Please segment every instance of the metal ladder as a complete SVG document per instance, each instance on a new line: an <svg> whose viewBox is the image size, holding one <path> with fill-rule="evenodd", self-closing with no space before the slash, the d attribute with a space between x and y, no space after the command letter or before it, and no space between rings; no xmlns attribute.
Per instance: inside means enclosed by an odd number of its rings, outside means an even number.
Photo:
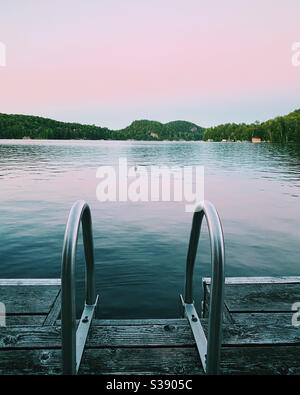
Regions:
<svg viewBox="0 0 300 395"><path fill-rule="evenodd" d="M69 216L66 227L63 246L62 259L61 287L62 287L61 303L62 347L62 356L63 374L77 374L79 369L82 356L88 333L93 317L98 298L95 293L94 256L91 214L89 206L83 201L77 201L72 207ZM77 330L76 329L75 283L75 264L78 236L80 224L82 222L82 228L86 265L86 300L84 308Z"/></svg>
<svg viewBox="0 0 300 395"><path fill-rule="evenodd" d="M200 357L204 371L208 374L218 374L219 370L222 339L222 326L224 297L225 275L225 261L224 238L221 223L217 212L213 204L208 201L204 201L197 206L194 213L187 257L186 272L185 297L180 296L185 315L189 321ZM196 256L199 240L201 228L204 216L207 222L210 238L212 270L211 281L208 328L208 338L206 338L203 328L194 305L193 296L193 275Z"/></svg>
<svg viewBox="0 0 300 395"><path fill-rule="evenodd" d="M222 228L219 217L212 203L205 201L197 206L194 213L187 257L186 274L185 297L180 296L185 315L189 321L204 371L208 374L217 374L219 370L221 345L222 325L225 275L224 276L224 244ZM95 291L94 257L91 212L88 204L82 200L77 202L72 206L67 223L63 245L61 282L62 290L61 303L62 309L61 314L62 336L62 356L63 374L77 374L80 364L89 330L98 300ZM207 340L193 302L193 273L202 222L205 215L209 230L211 249L212 273L208 329L208 338ZM80 222L82 227L86 266L86 300L83 312L76 331L75 282L75 260Z"/></svg>

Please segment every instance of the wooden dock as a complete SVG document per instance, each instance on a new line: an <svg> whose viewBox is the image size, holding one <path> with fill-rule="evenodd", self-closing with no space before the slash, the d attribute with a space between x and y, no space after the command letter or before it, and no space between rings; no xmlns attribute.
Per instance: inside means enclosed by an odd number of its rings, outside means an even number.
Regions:
<svg viewBox="0 0 300 395"><path fill-rule="evenodd" d="M262 278L226 278L222 352L221 357L221 374L300 374L300 327L292 326L292 305L296 302L300 302L300 277ZM78 374L204 374L187 318L136 320L102 320L97 317L93 321ZM6 326L0 327L0 374L61 374L61 330L59 318L60 310L60 280L0 280L0 301L6 306ZM210 289L210 279L206 277L203 281L204 292L202 325L207 332L207 317Z"/></svg>

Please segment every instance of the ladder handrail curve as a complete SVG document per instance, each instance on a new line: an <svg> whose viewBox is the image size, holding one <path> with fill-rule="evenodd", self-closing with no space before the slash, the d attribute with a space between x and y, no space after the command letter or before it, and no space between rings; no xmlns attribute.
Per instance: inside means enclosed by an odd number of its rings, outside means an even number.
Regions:
<svg viewBox="0 0 300 395"><path fill-rule="evenodd" d="M206 368L208 374L214 374L218 373L219 368L222 337L222 322L224 298L225 276L225 254L223 230L219 216L213 204L209 201L204 201L197 205L194 212L187 259L186 270L185 296L184 301L187 304L193 304L193 275L195 262L203 218L206 218L210 239L212 271L209 310L207 349L207 359Z"/></svg>

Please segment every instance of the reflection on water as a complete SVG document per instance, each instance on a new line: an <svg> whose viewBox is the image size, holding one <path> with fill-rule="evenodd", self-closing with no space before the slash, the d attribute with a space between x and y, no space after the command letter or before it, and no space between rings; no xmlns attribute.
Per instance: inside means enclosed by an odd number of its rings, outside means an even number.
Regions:
<svg viewBox="0 0 300 395"><path fill-rule="evenodd" d="M102 165L117 165L120 157L127 157L129 165L149 166L153 165L180 166L205 165L205 197L215 203L222 220L226 245L226 271L229 276L278 275L299 275L300 247L300 145L286 145L240 143L148 142L68 141L12 141L0 140L0 214L1 218L0 235L0 265L2 278L33 277L59 277L61 252L65 225L70 207L76 199L86 199L92 208L97 269L97 288L101 296L100 316L114 318L153 317L178 317L178 294L183 291L185 260L192 215L185 212L183 203L170 202L118 203L101 203L96 200L96 168ZM200 295L200 277L210 274L209 240L206 231L201 237L201 245L196 273L196 297ZM79 300L83 298L84 272L82 242L80 241L78 251L77 283Z"/></svg>

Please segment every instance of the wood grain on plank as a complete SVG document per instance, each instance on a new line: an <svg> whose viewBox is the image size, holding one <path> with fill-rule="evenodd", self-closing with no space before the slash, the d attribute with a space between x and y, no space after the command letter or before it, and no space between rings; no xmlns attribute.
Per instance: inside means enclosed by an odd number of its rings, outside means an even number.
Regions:
<svg viewBox="0 0 300 395"><path fill-rule="evenodd" d="M287 312L292 311L292 306L295 302L300 301L300 284L287 284L276 283L272 284L240 284L226 285L224 298L225 312L227 311L231 314L237 312L243 312L247 313L256 312ZM207 317L210 289L210 285L205 283L204 282L205 292L205 299L204 304Z"/></svg>
<svg viewBox="0 0 300 395"><path fill-rule="evenodd" d="M6 286L0 287L0 301L5 304L6 314L48 314L53 303L60 289L60 286L37 286L39 285L31 286Z"/></svg>
<svg viewBox="0 0 300 395"><path fill-rule="evenodd" d="M300 301L300 284L245 284L241 285L227 285L225 288L225 302L230 312L238 311L251 312L260 311L264 312L271 311L284 312L291 311L292 306L295 302Z"/></svg>
<svg viewBox="0 0 300 395"><path fill-rule="evenodd" d="M59 290L59 291L50 309L50 310L43 323L43 325L55 325L56 322L60 314L61 310L61 290Z"/></svg>
<svg viewBox="0 0 300 395"><path fill-rule="evenodd" d="M300 276L279 276L275 277L226 277L225 280L225 284L231 285L234 284L239 284L237 285L246 284L281 284L286 284L291 283L300 284ZM205 278L202 278L202 282L207 284L211 284L211 278L207 277L203 277Z"/></svg>
<svg viewBox="0 0 300 395"><path fill-rule="evenodd" d="M61 279L0 279L0 286L38 286L60 286L61 284Z"/></svg>
<svg viewBox="0 0 300 395"><path fill-rule="evenodd" d="M85 351L80 369L78 374L203 374L197 351L195 347L187 348L154 348L145 350L140 348L104 349L89 349ZM260 374L279 375L300 374L300 365L299 361L300 347L234 347L222 349L221 374ZM5 350L1 352L0 365L0 374L61 374L61 350Z"/></svg>
<svg viewBox="0 0 300 395"><path fill-rule="evenodd" d="M9 315L7 316L6 317L6 325L7 327L18 326L34 326L32 325L38 326L42 326L45 320L45 315Z"/></svg>
<svg viewBox="0 0 300 395"><path fill-rule="evenodd" d="M166 324L150 324L142 326L124 325L114 325L116 326L100 325L92 326L90 330L86 345L87 348L99 348L112 347L117 348L142 347L146 348L155 347L173 347L194 346L195 342L189 325L186 319L178 320L178 325L174 325L166 322ZM227 347L242 346L286 345L287 344L300 345L300 337L299 328L295 327L291 324L291 317L286 314L275 320L273 316L269 314L265 314L256 319L252 319L248 316L244 316L244 321L240 317L238 323L232 324L227 323L223 325L223 345ZM3 328L0 332L0 349L16 348L57 348L61 347L61 328L58 326L34 326L30 327L11 327ZM208 323L206 319L200 319L207 336Z"/></svg>

